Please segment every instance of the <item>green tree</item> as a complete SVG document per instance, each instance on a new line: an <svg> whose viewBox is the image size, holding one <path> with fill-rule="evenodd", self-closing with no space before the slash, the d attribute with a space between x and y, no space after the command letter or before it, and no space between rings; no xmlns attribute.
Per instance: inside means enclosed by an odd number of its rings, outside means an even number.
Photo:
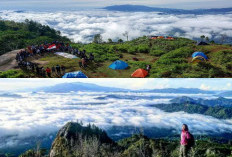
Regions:
<svg viewBox="0 0 232 157"><path fill-rule="evenodd" d="M124 40L120 39L119 38L118 43L123 43L123 41Z"/></svg>
<svg viewBox="0 0 232 157"><path fill-rule="evenodd" d="M108 43L113 43L112 39L110 37L108 40Z"/></svg>
<svg viewBox="0 0 232 157"><path fill-rule="evenodd" d="M200 36L202 42L203 40L204 42L205 36L206 35L201 35L203 36Z"/></svg>
<svg viewBox="0 0 232 157"><path fill-rule="evenodd" d="M101 34L97 34L94 36L93 43L99 44L103 42L103 40Z"/></svg>

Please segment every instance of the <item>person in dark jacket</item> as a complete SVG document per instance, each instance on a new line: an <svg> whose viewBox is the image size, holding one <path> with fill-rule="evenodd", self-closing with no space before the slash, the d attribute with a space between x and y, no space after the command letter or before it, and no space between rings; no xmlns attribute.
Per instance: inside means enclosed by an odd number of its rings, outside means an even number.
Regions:
<svg viewBox="0 0 232 157"><path fill-rule="evenodd" d="M66 69L64 65L62 65L61 68L62 74L65 74L65 69Z"/></svg>
<svg viewBox="0 0 232 157"><path fill-rule="evenodd" d="M61 75L61 69L59 65L56 65L56 69L57 75Z"/></svg>

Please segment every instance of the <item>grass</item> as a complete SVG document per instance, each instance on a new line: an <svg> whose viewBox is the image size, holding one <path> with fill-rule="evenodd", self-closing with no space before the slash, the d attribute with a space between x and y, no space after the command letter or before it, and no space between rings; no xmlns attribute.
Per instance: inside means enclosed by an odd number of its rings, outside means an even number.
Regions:
<svg viewBox="0 0 232 157"><path fill-rule="evenodd" d="M151 65L152 68L148 77L157 78L163 77L172 78L197 78L232 77L232 47L229 45L221 45L213 44L205 46L196 46L194 41L183 38L178 38L174 40L164 40L166 39L151 40L146 37L141 37L131 41L120 43L84 44L72 43L72 47L81 50L86 50L87 55L93 53L95 57L95 62L88 64L88 67L83 69L79 67L80 58L74 59L69 59L50 53L40 57L31 58L28 60L40 62L39 63L46 68L58 65L64 65L66 68L66 72L81 71L85 73L88 77L95 78L103 77L116 78L130 78L132 73L139 68L145 69L147 64ZM191 56L194 51L203 51L210 59L206 62L201 62L195 64L191 63L192 58ZM125 61L130 65L126 70L115 70L108 68L111 63L118 59ZM18 75L20 76L24 75L24 77L33 77L33 74L25 73ZM132 59L136 57L138 61ZM53 77L58 77L54 75Z"/></svg>

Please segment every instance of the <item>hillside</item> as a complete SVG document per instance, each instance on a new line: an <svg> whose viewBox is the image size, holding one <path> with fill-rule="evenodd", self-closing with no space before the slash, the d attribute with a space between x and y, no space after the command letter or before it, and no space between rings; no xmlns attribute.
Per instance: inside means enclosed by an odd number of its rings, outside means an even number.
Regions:
<svg viewBox="0 0 232 157"><path fill-rule="evenodd" d="M10 21L4 21L0 19L0 55L10 51L19 49L27 47L29 45L41 43L47 41L45 42L50 42L56 40L60 40L69 41L69 39L60 35L60 32L53 29L48 26L42 25L38 23L33 21L25 20L26 21L21 23Z"/></svg>
<svg viewBox="0 0 232 157"><path fill-rule="evenodd" d="M211 107L217 106L226 107L232 107L232 99L227 99L223 97L219 97L215 99L203 99L201 98L197 99L193 99L189 97L183 96L184 97L180 97L172 99L170 102L174 103L185 104L183 103L199 104Z"/></svg>
<svg viewBox="0 0 232 157"><path fill-rule="evenodd" d="M187 102L183 103L174 103L164 104L160 104L150 105L152 106L160 109L166 112L178 112L182 111L193 114L202 114L210 116L221 119L231 119L232 117L232 108L231 104L230 107L218 106L208 106L200 104L196 104L191 102Z"/></svg>
<svg viewBox="0 0 232 157"><path fill-rule="evenodd" d="M40 31L48 27L28 21L24 23L2 22L5 24L16 26L16 31L12 31L10 26L8 30L0 32L5 35L1 37L2 42L2 48L5 48L0 53L4 53L9 50L25 47L34 44L42 44L46 41L51 41L55 38L58 40L66 41L65 44L70 44L72 50L66 51L71 54L73 50L85 51L88 58L90 54L94 55L94 62L88 62L85 68L81 67L78 62L81 62L81 57L77 55L78 58L72 59L66 58L56 55L53 53L46 53L29 57L25 60L42 67L50 67L58 65L64 65L66 68L66 72L81 71L90 78L130 78L132 73L139 68L146 69L147 65L151 65L151 69L147 77L156 78L223 78L232 77L232 47L229 45L217 44L212 41L211 42L204 40L210 44L206 45L197 46L195 41L184 38L175 38L171 40L167 39L150 39L149 37L145 36L129 41L124 42L121 39L115 42L110 39L107 42L102 40L101 36L97 35L94 38L93 42L88 44L76 43L69 42L65 37L61 37L57 31L51 29L46 37ZM47 75L43 76L39 75L32 71L22 67L20 70L15 70L11 69L8 71L0 72L0 77L48 77ZM191 63L192 59L192 54L197 51L202 51L208 56L209 60L197 63ZM130 66L124 70L115 70L108 68L115 60L121 60L125 62ZM13 34L21 34L15 40L10 42L18 45L9 48L7 42L7 37ZM36 29L28 30L31 23L34 24ZM63 75L52 74L51 77L60 77ZM55 31L55 35L50 32ZM19 41L24 43L18 44ZM26 31L21 31L26 29Z"/></svg>
<svg viewBox="0 0 232 157"><path fill-rule="evenodd" d="M151 139L141 134L136 134L130 137L121 140L116 143L111 140L105 133L96 127L86 127L82 126L78 123L71 123L67 123L58 133L56 139L55 139L51 148L50 153L43 149L38 148L29 150L21 155L19 157L33 157L40 156L45 157L47 153L51 157L65 156L70 157L78 156L79 157L91 156L102 157L127 157L131 156L136 157L140 157L144 154L146 157L159 156L165 156L179 157L179 140L155 139ZM197 140L193 152L197 156L218 156L223 157L231 155L231 145L227 144L217 143L208 139Z"/></svg>

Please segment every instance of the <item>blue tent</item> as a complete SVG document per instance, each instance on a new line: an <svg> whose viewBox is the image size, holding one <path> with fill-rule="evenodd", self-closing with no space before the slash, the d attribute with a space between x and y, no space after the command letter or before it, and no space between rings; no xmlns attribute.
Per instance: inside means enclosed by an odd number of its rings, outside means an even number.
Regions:
<svg viewBox="0 0 232 157"><path fill-rule="evenodd" d="M80 71L76 71L76 72L65 73L65 75L61 78L88 78L84 73Z"/></svg>
<svg viewBox="0 0 232 157"><path fill-rule="evenodd" d="M118 69L120 70L125 69L129 66L128 65L126 62L119 60L118 60L114 62L108 67L115 70L119 70Z"/></svg>
<svg viewBox="0 0 232 157"><path fill-rule="evenodd" d="M199 56L200 56L206 59L207 61L208 57L202 52L195 52L192 54L192 58Z"/></svg>

